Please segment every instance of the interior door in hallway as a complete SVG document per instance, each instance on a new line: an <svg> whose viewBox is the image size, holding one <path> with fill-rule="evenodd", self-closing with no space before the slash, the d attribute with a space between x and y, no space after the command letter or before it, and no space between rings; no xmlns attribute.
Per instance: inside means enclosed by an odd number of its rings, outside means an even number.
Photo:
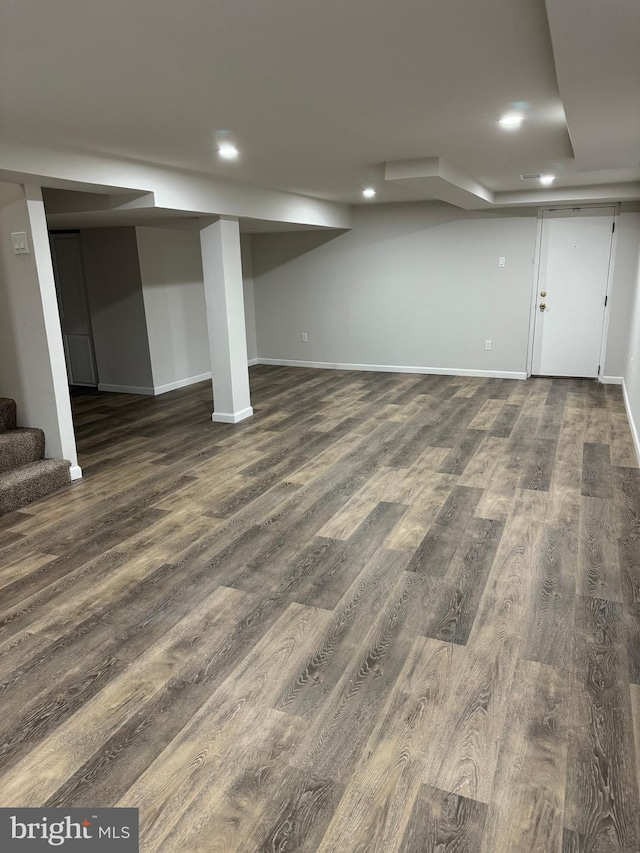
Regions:
<svg viewBox="0 0 640 853"><path fill-rule="evenodd" d="M597 378L599 370L614 222L614 206L543 211L542 233L536 303L532 371L535 375Z"/></svg>
<svg viewBox="0 0 640 853"><path fill-rule="evenodd" d="M51 250L69 383L73 385L88 386L97 386L98 381L89 308L86 289L80 239L80 234L73 232L67 233L54 233L50 235Z"/></svg>

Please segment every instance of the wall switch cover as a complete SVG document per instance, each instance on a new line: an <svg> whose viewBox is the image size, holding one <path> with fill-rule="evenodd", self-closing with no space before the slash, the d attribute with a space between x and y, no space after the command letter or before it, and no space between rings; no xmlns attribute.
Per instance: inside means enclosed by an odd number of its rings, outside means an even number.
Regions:
<svg viewBox="0 0 640 853"><path fill-rule="evenodd" d="M499 258L498 265L500 268L505 267L506 263L506 259L504 256L500 256Z"/></svg>
<svg viewBox="0 0 640 853"><path fill-rule="evenodd" d="M13 232L11 234L13 249L15 254L29 253L28 241L26 232Z"/></svg>

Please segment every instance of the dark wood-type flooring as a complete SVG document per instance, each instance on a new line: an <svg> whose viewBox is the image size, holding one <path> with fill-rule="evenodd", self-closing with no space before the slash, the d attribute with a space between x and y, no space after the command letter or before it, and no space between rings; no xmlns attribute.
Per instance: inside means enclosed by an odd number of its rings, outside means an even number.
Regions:
<svg viewBox="0 0 640 853"><path fill-rule="evenodd" d="M134 806L140 808L141 850L180 853L227 851L345 851L490 853L639 851L640 643L640 478L620 389L588 381L539 379L525 381L257 367L251 371L254 418L235 426L212 424L209 383L151 398L84 393L73 399L84 480L0 522L0 806Z"/></svg>

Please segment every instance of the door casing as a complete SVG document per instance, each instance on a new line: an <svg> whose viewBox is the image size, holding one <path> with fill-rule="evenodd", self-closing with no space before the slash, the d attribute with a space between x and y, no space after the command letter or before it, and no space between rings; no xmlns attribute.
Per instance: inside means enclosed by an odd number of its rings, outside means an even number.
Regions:
<svg viewBox="0 0 640 853"><path fill-rule="evenodd" d="M534 267L530 303L529 330L527 351L526 374L528 379L532 375L534 348L534 336L541 264L541 258L543 227L543 214L548 211L569 210L578 211L586 209L609 208L614 207L614 228L612 239L610 261L606 286L606 303L604 311L602 336L601 341L599 362L601 370L597 381L607 381L603 376L604 361L608 334L611 302L611 288L615 263L619 225L620 203L599 203L587 205L557 205L539 208L537 219Z"/></svg>

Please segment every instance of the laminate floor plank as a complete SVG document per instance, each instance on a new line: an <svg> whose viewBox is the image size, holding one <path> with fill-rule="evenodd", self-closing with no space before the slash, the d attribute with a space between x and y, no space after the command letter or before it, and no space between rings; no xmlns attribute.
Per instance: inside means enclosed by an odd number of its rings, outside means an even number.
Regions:
<svg viewBox="0 0 640 853"><path fill-rule="evenodd" d="M499 412L491 426L489 434L495 437L502 438L508 438L511 434L516 422L521 414L521 407L513 404L505 404Z"/></svg>
<svg viewBox="0 0 640 853"><path fill-rule="evenodd" d="M293 672L299 669L329 618L329 613L292 603L227 678L191 718L166 748L116 804L123 807L136 807L142 809L141 830L149 850L163 850L163 841L214 781L226 776L236 780L244 769L240 756L243 741L247 742L248 761L258 769L265 761L260 749L268 732L255 724L256 719L262 721L273 697L278 694ZM297 742L301 733L300 720L292 715L276 715L278 728L293 733ZM283 736L277 731L275 743ZM292 722L289 726L284 717Z"/></svg>
<svg viewBox="0 0 640 853"><path fill-rule="evenodd" d="M527 659L549 664L561 669L569 666L573 649L574 634L567 630L567 625L572 623L576 593L577 551L576 521L571 525L543 525L536 556L532 559L533 581L529 603L527 625L528 632L523 653Z"/></svg>
<svg viewBox="0 0 640 853"><path fill-rule="evenodd" d="M485 436L478 446L475 452L465 467L459 478L459 485L488 489L492 476L504 450L506 443L505 439L491 436Z"/></svg>
<svg viewBox="0 0 640 853"><path fill-rule="evenodd" d="M581 598L576 609L576 632L575 669L570 684L570 715L568 765L564 825L585 837L588 849L632 851L640 846L640 816L636 756L633 737L633 723L624 638L624 623L620 603L592 598Z"/></svg>
<svg viewBox="0 0 640 853"><path fill-rule="evenodd" d="M600 444L585 442L583 450L583 465L582 494L585 496L610 499L612 495L611 472L610 453L608 444Z"/></svg>
<svg viewBox="0 0 640 853"><path fill-rule="evenodd" d="M478 430L485 430L489 431L500 412L504 406L504 400L488 399L482 406L478 412L469 423L469 429Z"/></svg>
<svg viewBox="0 0 640 853"><path fill-rule="evenodd" d="M183 727L185 722L208 700L215 689L284 611L288 603L285 599L264 599L233 591L239 598L232 617L221 624L219 619L216 635L206 644L200 633L193 631L188 643L198 650L198 655L192 657L156 692L147 697L137 710L79 767L49 799L49 805L89 804L96 796L99 801L113 805L124 789L130 786L152 763Z"/></svg>
<svg viewBox="0 0 640 853"><path fill-rule="evenodd" d="M414 573L404 572L395 586L379 616L362 640L356 653L328 698L320 707L299 751L291 763L301 768L309 767L322 778L331 777L345 783L350 776L367 739L376 722L376 708L394 684L402 668L416 632L402 629L412 621L409 615L420 609L419 603L426 579Z"/></svg>
<svg viewBox="0 0 640 853"><path fill-rule="evenodd" d="M438 514L432 526L418 547L409 564L408 570L435 576L445 576L449 564L459 545L460 536L470 522L475 508L482 495L482 490L468 487L456 486Z"/></svg>
<svg viewBox="0 0 640 853"><path fill-rule="evenodd" d="M622 598L624 605L624 613L627 630L626 637L629 666L629 678L631 683L640 685L640 539L629 538L619 540L619 558L622 580Z"/></svg>
<svg viewBox="0 0 640 853"><path fill-rule="evenodd" d="M457 447L451 451L443 461L438 471L440 473L458 476L462 474L475 454L484 437L483 433L480 431L467 430Z"/></svg>
<svg viewBox="0 0 640 853"><path fill-rule="evenodd" d="M434 727L432 745L426 756L423 782L440 789L486 803L491 799L499 752L518 659L518 643L516 637L507 635L496 639L490 653L479 655L467 645L463 651L457 671L438 721Z"/></svg>
<svg viewBox="0 0 640 853"><path fill-rule="evenodd" d="M430 747L431 731L445 702L456 668L456 661L462 651L459 647L433 640L418 637L414 642L378 722L368 741L320 847L321 853L337 853L349 849L365 849L382 853L402 849L401 844L411 815L413 804L421 788L425 749Z"/></svg>
<svg viewBox="0 0 640 853"><path fill-rule="evenodd" d="M253 417L235 425L211 423L212 384L205 382L154 397L74 390L72 402L83 479L0 521L0 806L139 807L142 853L289 851L426 853L639 853L640 838L640 470L620 388L587 380L538 377L525 380L328 370L260 365L250 369Z"/></svg>
<svg viewBox="0 0 640 853"><path fill-rule="evenodd" d="M529 454L529 461L521 478L520 483L521 488L545 491L549 490L557 446L557 440L553 439L542 438L531 440Z"/></svg>
<svg viewBox="0 0 640 853"><path fill-rule="evenodd" d="M567 707L568 685L553 667L521 660L517 668L505 723L505 737L501 747L482 842L476 849L485 853L533 853L537 851L558 851L562 845L565 783L567 756Z"/></svg>
<svg viewBox="0 0 640 853"><path fill-rule="evenodd" d="M583 497L580 501L578 576L577 592L581 595L618 601L622 601L622 586L615 521L615 514L612 501L594 497Z"/></svg>
<svg viewBox="0 0 640 853"><path fill-rule="evenodd" d="M334 608L332 617L325 634L304 667L286 687L275 703L276 709L303 716L312 717L317 709L326 699L356 655L362 639L376 620L400 577L403 562L398 556L385 551L379 551L358 574L354 582Z"/></svg>
<svg viewBox="0 0 640 853"><path fill-rule="evenodd" d="M630 432L626 415L623 407L622 411L615 410L611 412L609 416L610 430L608 443L610 448L611 462L612 466L629 467L638 467L638 462L632 437Z"/></svg>
<svg viewBox="0 0 640 853"><path fill-rule="evenodd" d="M581 495L582 487L583 465L583 433L584 419L579 410L566 409L564 421L559 434L556 455L551 480L550 491L555 492L568 490Z"/></svg>
<svg viewBox="0 0 640 853"><path fill-rule="evenodd" d="M415 801L402 843L403 853L472 853L479 850L483 839L486 815L486 806L482 803L424 785L421 789Z"/></svg>
<svg viewBox="0 0 640 853"><path fill-rule="evenodd" d="M464 535L441 588L434 597L427 623L421 633L432 638L464 645L467 641L474 622L484 587L496 554L504 526L503 521L475 519L469 530Z"/></svg>
<svg viewBox="0 0 640 853"><path fill-rule="evenodd" d="M381 550L384 539L404 513L405 506L381 503L368 515L350 538L344 543L338 540L335 548L328 548L321 559L314 560L313 570L305 572L304 580L293 589L287 580L286 587L290 594L301 603L309 603L313 602L313 606L335 609L344 594ZM386 559L388 565L387 571L390 575L399 562L404 567L408 561L405 555L385 550L381 555L381 559ZM277 588L282 590L283 584L279 582Z"/></svg>
<svg viewBox="0 0 640 853"><path fill-rule="evenodd" d="M183 656L176 657L176 651L187 651L190 644L184 640L195 633L193 624L184 624L138 658L128 670L112 680L98 693L56 728L17 764L2 776L2 791L9 801L17 799L26 806L38 806L53 796L56 790L70 779L100 748L118 730L173 676L176 670L174 662L185 661ZM216 614L204 613L219 641L229 629L225 622L218 619ZM204 610L209 611L211 602L207 601ZM229 590L219 594L226 596ZM242 594L232 591L233 596Z"/></svg>

